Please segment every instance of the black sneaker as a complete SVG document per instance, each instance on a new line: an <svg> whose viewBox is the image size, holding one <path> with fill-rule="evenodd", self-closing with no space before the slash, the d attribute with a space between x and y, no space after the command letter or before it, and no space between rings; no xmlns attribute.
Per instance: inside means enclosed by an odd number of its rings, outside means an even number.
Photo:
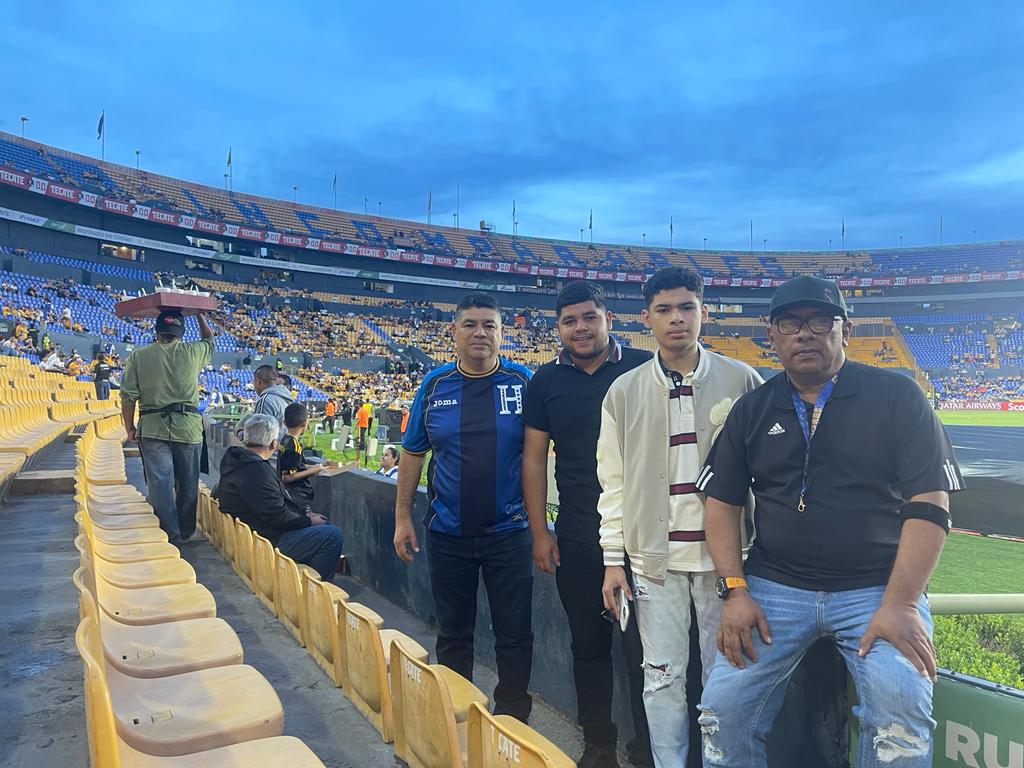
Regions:
<svg viewBox="0 0 1024 768"><path fill-rule="evenodd" d="M577 764L577 768L619 768L617 757L615 744L601 744L590 742L586 742L584 752Z"/></svg>
<svg viewBox="0 0 1024 768"><path fill-rule="evenodd" d="M635 737L626 744L626 753L630 763L633 768L654 768L655 765L648 737L642 739Z"/></svg>

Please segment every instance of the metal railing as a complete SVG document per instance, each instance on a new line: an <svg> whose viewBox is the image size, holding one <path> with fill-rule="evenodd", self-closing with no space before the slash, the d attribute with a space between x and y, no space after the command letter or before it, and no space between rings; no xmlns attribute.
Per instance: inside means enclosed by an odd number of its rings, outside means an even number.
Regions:
<svg viewBox="0 0 1024 768"><path fill-rule="evenodd" d="M928 598L932 615L1000 614L1024 613L1024 593L1008 593L1004 594L929 594Z"/></svg>

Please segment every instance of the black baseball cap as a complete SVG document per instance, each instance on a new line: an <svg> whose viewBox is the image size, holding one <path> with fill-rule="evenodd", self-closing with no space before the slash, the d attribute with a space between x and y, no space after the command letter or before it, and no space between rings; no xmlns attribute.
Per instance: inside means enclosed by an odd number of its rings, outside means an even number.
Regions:
<svg viewBox="0 0 1024 768"><path fill-rule="evenodd" d="M834 281L809 275L800 275L787 281L777 288L771 299L769 315L772 321L777 315L788 309L801 306L815 306L830 310L844 319L848 319L848 309L843 295Z"/></svg>
<svg viewBox="0 0 1024 768"><path fill-rule="evenodd" d="M158 334L166 334L173 335L180 339L183 335L185 330L183 317L180 311L174 310L164 310L157 317L154 331Z"/></svg>

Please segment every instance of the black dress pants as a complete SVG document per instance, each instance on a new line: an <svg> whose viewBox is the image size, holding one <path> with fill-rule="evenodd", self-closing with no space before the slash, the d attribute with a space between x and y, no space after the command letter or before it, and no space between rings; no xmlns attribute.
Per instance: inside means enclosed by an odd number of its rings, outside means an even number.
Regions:
<svg viewBox="0 0 1024 768"><path fill-rule="evenodd" d="M556 583L562 603L567 615L572 639L573 669L578 705L578 717L586 742L613 744L618 740L617 728L611 717L613 684L612 659L611 653L613 632L619 632L618 623L609 622L602 614L604 609L601 591L605 572L602 550L598 543L585 543L558 538L561 565L556 570ZM649 731L643 700L643 651L635 618L631 618L626 632L622 634L622 645L628 668L630 704L633 719L635 738L626 746L630 757L640 764L650 763Z"/></svg>

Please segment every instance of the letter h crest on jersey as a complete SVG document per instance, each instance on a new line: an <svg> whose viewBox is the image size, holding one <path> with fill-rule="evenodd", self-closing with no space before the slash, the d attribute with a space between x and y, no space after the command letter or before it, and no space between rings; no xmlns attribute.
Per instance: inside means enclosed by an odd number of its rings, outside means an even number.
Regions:
<svg viewBox="0 0 1024 768"><path fill-rule="evenodd" d="M496 385L499 393L501 404L500 415L504 415L521 414L523 405L523 385ZM509 407L514 404L514 411ZM511 396L508 390L512 390Z"/></svg>

